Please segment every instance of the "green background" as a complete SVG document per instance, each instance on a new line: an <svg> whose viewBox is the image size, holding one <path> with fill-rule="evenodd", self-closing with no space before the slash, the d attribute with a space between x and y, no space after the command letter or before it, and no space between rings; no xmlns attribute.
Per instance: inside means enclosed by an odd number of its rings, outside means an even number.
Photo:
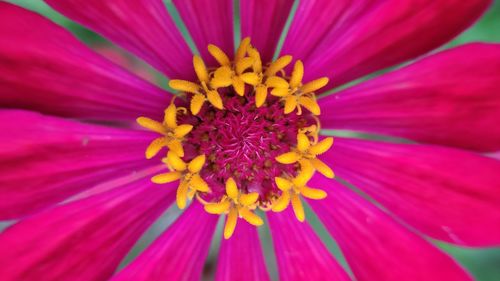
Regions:
<svg viewBox="0 0 500 281"><path fill-rule="evenodd" d="M460 248L440 243L437 245L451 254L475 276L477 280L484 281L496 281L500 280L500 249L496 248L486 249L472 249ZM473 26L446 46L446 48L469 42L479 41L492 42L500 42L500 0L496 0L494 4L483 18ZM11 0L10 2L18 4L41 13L69 29L75 34L89 45L105 45L110 43L95 34L76 24L52 10L40 0ZM171 208L164 215L145 235L136 245L122 266L124 266L156 237L177 217L179 213L175 208ZM339 259L344 266L346 265L335 243L329 236L318 220L313 214L309 212L308 217L315 228L331 250ZM276 278L276 266L273 255L269 231L266 227L261 228L261 237L265 245L264 250L266 255L266 259L272 275ZM214 238L212 248L207 266L204 274L206 279L211 279L216 263L217 250L221 235L219 231ZM170 11L173 11L171 3L167 2Z"/></svg>

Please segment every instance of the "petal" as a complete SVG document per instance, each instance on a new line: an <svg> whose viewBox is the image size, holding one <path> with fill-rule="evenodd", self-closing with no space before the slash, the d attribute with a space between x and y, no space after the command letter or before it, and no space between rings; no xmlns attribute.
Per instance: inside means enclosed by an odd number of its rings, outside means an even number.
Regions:
<svg viewBox="0 0 500 281"><path fill-rule="evenodd" d="M228 196L230 198L237 201L239 193L238 187L235 181L231 176L230 178L228 178L225 184L225 187L226 193Z"/></svg>
<svg viewBox="0 0 500 281"><path fill-rule="evenodd" d="M402 226L364 199L334 181L318 177L314 184L328 186L328 197L323 200L309 202L329 231L336 240L343 252L357 280L361 281L370 280L404 281L417 280L473 280L470 276L452 259L440 251L428 242Z"/></svg>
<svg viewBox="0 0 500 281"><path fill-rule="evenodd" d="M275 252L277 259L279 274L279 280L286 281L315 280L332 280L347 281L351 279L336 261L307 222L301 223L297 221L292 211L288 209L283 212L276 214L268 212L267 215L272 235Z"/></svg>
<svg viewBox="0 0 500 281"><path fill-rule="evenodd" d="M324 160L331 165L339 176L367 193L407 223L431 237L460 245L475 246L500 245L500 173L500 161L465 151L434 146L399 144L337 138L337 142L333 150L325 154Z"/></svg>
<svg viewBox="0 0 500 281"><path fill-rule="evenodd" d="M45 0L53 8L71 19L76 21L107 38L141 58L170 78L189 79L195 77L190 64L192 53L169 15L162 0L89 0L85 1L73 0Z"/></svg>
<svg viewBox="0 0 500 281"><path fill-rule="evenodd" d="M117 281L131 280L135 281L164 280L201 280L202 270L210 247L210 243L216 226L218 216L211 215L205 212L201 204L195 202L167 230L134 261L115 276L112 280Z"/></svg>
<svg viewBox="0 0 500 281"><path fill-rule="evenodd" d="M208 45L213 44L220 48L228 57L232 58L234 54L233 19L233 0L222 0L218 1L208 0L172 0L176 7L189 32L195 43L199 52L209 66L214 66L217 64L216 60L212 57L208 51Z"/></svg>
<svg viewBox="0 0 500 281"><path fill-rule="evenodd" d="M215 91L208 91L207 94L206 92L208 101L216 108L220 110L224 109L223 108L223 103L222 99L220 95L217 91L213 90Z"/></svg>
<svg viewBox="0 0 500 281"><path fill-rule="evenodd" d="M321 106L324 111L321 119L323 127L367 131L407 138L418 141L454 146L483 151L495 151L500 149L500 128L497 123L500 117L500 44L471 44L439 53L404 68L319 100Z"/></svg>
<svg viewBox="0 0 500 281"><path fill-rule="evenodd" d="M223 239L221 245L219 253L217 270L215 280L220 281L236 280L241 281L252 281L256 280L263 281L270 281L269 275L267 271L263 256L259 237L257 232L257 228L244 221L241 221L230 239Z"/></svg>
<svg viewBox="0 0 500 281"><path fill-rule="evenodd" d="M280 163L285 164L292 164L298 161L300 157L296 152L287 152L276 157L275 160Z"/></svg>
<svg viewBox="0 0 500 281"><path fill-rule="evenodd" d="M281 212L287 208L290 204L291 199L290 194L290 192L286 191L282 191L282 193L279 198L274 201L272 205L272 211L275 212Z"/></svg>
<svg viewBox="0 0 500 281"><path fill-rule="evenodd" d="M335 176L335 175L332 169L322 161L320 159L316 158L312 159L311 158L310 162L314 167L315 169L326 177L329 178L334 178Z"/></svg>
<svg viewBox="0 0 500 281"><path fill-rule="evenodd" d="M444 44L467 28L484 12L491 2L490 0L425 0L421 1L407 0L370 1L323 1L301 1L283 48L282 52L303 60L306 67L305 81L323 76L331 78L329 86L337 86L384 68L392 66L422 55Z"/></svg>
<svg viewBox="0 0 500 281"><path fill-rule="evenodd" d="M206 158L206 156L204 155L200 155L191 160L191 161L188 165L188 170L192 173L199 173L205 164Z"/></svg>
<svg viewBox="0 0 500 281"><path fill-rule="evenodd" d="M244 206L249 206L255 204L259 197L260 196L258 192L251 192L249 193L241 194L239 200L240 204Z"/></svg>
<svg viewBox="0 0 500 281"><path fill-rule="evenodd" d="M177 138L182 138L188 134L190 133L193 128L193 125L187 124L182 124L180 125L174 129L174 133ZM183 156L182 154L181 156Z"/></svg>
<svg viewBox="0 0 500 281"><path fill-rule="evenodd" d="M190 182L190 187L200 192L209 192L210 190L210 189L206 181L198 174L194 174L191 179Z"/></svg>
<svg viewBox="0 0 500 281"><path fill-rule="evenodd" d="M242 38L249 37L252 39L251 44L258 49L264 62L270 62L273 56L281 34L290 13L294 0L282 0L260 1L256 0L250 1L244 0L240 0L241 22L241 32Z"/></svg>
<svg viewBox="0 0 500 281"><path fill-rule="evenodd" d="M208 203L204 205L204 208L207 213L213 214L217 214L219 215L224 213L229 210L229 209L231 206L231 202L227 200L225 201L214 203Z"/></svg>
<svg viewBox="0 0 500 281"><path fill-rule="evenodd" d="M193 96L192 97L190 105L190 109L193 115L197 115L200 111L206 99L204 95L202 94L196 94Z"/></svg>
<svg viewBox="0 0 500 281"><path fill-rule="evenodd" d="M238 211L234 206L232 209L231 207L227 216L226 215L226 220L224 228L224 237L226 240L231 238L235 230L238 219Z"/></svg>
<svg viewBox="0 0 500 281"><path fill-rule="evenodd" d="M261 107L265 102L267 97L268 91L267 87L263 86L257 86L255 90L255 101L256 107ZM288 91L286 88L285 90L288 92Z"/></svg>
<svg viewBox="0 0 500 281"><path fill-rule="evenodd" d="M91 119L125 119L134 120L139 116L160 116L171 95L165 92L96 54L59 26L37 14L1 1L0 6L1 22L0 20L0 107L23 108L58 115Z"/></svg>
<svg viewBox="0 0 500 281"><path fill-rule="evenodd" d="M122 186L76 201L68 203L40 213L16 224L5 231L0 236L1 262L0 274L3 280L39 280L41 275L46 280L107 280L113 273L121 261L143 233L172 202L174 198L173 188L156 188L146 177L136 182Z"/></svg>
<svg viewBox="0 0 500 281"><path fill-rule="evenodd" d="M299 195L294 193L292 193L291 196L291 201L293 210L296 217L298 221L303 222L304 222L305 218L305 213L302 202Z"/></svg>
<svg viewBox="0 0 500 281"><path fill-rule="evenodd" d="M149 165L144 156L144 151L153 137L148 133L140 131L117 129L101 126L84 124L53 117L48 117L37 113L15 110L0 110L0 184L0 220L12 219L33 213L57 203L104 180L133 173L136 169Z"/></svg>
<svg viewBox="0 0 500 281"><path fill-rule="evenodd" d="M174 170L179 171L185 171L187 167L187 165L181 158L178 154L172 151L169 151L167 154L167 158L166 160L169 166L173 168Z"/></svg>

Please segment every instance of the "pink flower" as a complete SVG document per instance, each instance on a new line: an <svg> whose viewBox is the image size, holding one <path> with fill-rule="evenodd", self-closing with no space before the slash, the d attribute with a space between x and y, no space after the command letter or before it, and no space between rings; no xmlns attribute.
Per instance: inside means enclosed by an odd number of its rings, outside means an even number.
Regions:
<svg viewBox="0 0 500 281"><path fill-rule="evenodd" d="M256 226L263 223L263 213L270 228L281 280L472 280L467 272L424 238L430 238L458 245L474 247L500 246L500 162L482 153L500 151L500 45L475 43L418 58L439 47L471 25L488 7L490 0L300 1L279 56L290 54L277 63L272 58L293 4L292 0L240 1L242 39L242 52L234 52L233 0L173 0L200 53L193 66L193 55L161 0L46 0L55 10L97 32L137 56L171 79L170 85L181 92L178 98L97 54L59 26L28 10L0 1L0 104L5 108L0 111L0 219L18 221L0 235L0 275L2 280L200 280L219 215L227 218L218 258L215 280L269 280ZM131 263L119 271L117 267L144 232L175 202L181 207L194 200L171 226ZM340 265L304 218L301 202L307 202L338 244L349 265L350 271ZM328 95L335 87L417 58L416 62ZM330 137L332 128L385 136L385 141L336 136L332 150Z"/></svg>

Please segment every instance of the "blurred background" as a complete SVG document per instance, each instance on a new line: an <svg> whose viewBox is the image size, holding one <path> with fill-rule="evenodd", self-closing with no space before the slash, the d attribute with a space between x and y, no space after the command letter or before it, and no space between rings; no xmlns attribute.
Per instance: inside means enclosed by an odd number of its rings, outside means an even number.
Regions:
<svg viewBox="0 0 500 281"><path fill-rule="evenodd" d="M156 72L127 54L122 52L101 37L62 16L53 10L40 0L10 0L8 1L38 12L48 17L59 24L67 28L83 41L114 61L132 70L144 78L156 82L165 87L167 81L159 76ZM474 249L460 248L441 243L435 244L452 255L480 281L500 281L500 248ZM448 48L465 43L478 41L491 42L500 42L500 0L495 0L494 4L483 18L468 30L444 47ZM123 267L154 240L179 214L176 208L170 208L163 216L144 236L137 244L123 263ZM318 232L332 252L348 270L347 266L336 244L330 237L317 218L309 210L308 217L313 226ZM265 247L263 247L270 272L276 280L277 275L269 232L270 231L263 226L260 233ZM205 272L205 278L211 281L215 267L218 247L221 236L220 230L214 237L211 251ZM169 1L165 1L169 11L175 12L175 8Z"/></svg>

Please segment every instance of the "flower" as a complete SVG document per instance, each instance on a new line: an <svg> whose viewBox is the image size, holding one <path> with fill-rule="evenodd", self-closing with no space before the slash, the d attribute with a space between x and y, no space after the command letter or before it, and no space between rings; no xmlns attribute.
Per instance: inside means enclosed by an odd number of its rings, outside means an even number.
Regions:
<svg viewBox="0 0 500 281"><path fill-rule="evenodd" d="M200 54L193 56L162 0L45 0L57 11L93 30L150 64L169 79L170 93L99 56L66 31L38 14L0 1L0 111L1 128L0 219L17 221L0 235L0 276L5 280L199 280L220 215L226 219L218 257L215 280L269 280L257 230L261 224L270 227L280 280L471 280L467 272L423 237L469 247L500 245L500 161L481 154L500 150L500 45L475 43L431 54L410 64L338 90L334 89L369 74L419 57L447 42L474 22L489 5L489 0L299 1L278 58L272 59L294 1L240 1L242 40L234 52L233 0L173 0L176 8ZM116 270L133 245L174 202L185 211L157 239L123 269ZM349 270L338 264L306 218L316 215L338 244L348 264ZM341 129L384 136L384 141L338 134ZM313 212L305 212L304 205L309 205Z"/></svg>

